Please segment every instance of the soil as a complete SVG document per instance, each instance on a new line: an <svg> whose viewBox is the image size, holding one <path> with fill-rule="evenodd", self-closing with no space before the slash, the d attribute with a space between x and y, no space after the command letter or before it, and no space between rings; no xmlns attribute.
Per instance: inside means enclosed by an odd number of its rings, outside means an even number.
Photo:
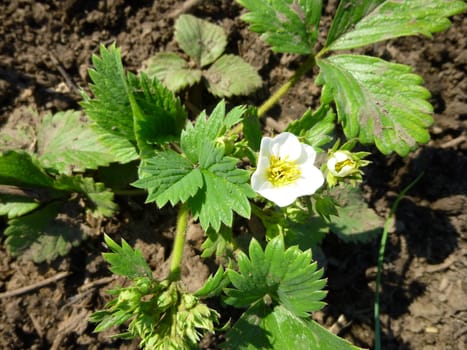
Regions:
<svg viewBox="0 0 467 350"><path fill-rule="evenodd" d="M453 18L453 26L445 32L436 34L433 39L414 37L388 41L366 49L366 53L413 66L416 73L425 78L425 85L432 93L431 103L435 106L435 125L431 128L432 140L408 157L374 155L366 173L364 187L368 202L382 217L386 217L398 193L423 171L424 176L401 202L389 238L385 259L381 299L382 341L384 349L421 349L464 350L467 345L467 180L466 103L467 79L465 75L467 18L462 15ZM258 105L294 72L301 60L298 56L273 53L239 18L243 10L230 0L195 1L193 7L183 8L188 1L70 0L13 0L0 2L0 126L14 138L20 132L30 132L44 114L79 107L79 87L87 88L91 55L97 52L99 44L115 42L121 48L124 64L128 70L137 71L154 52L178 50L173 37L173 23L177 12L185 11L223 26L229 34L228 52L240 55L258 69L264 80L264 87L254 95L240 101ZM94 224L96 234L68 255L50 263L37 264L10 256L4 246L0 245L0 292L12 291L58 275L56 282L16 296L0 298L0 349L135 349L138 343L110 339L107 334L95 334L86 318L108 300L107 290L123 282L111 276L101 256L103 250L101 233L105 232L118 241L122 238L142 250L157 276L164 276L173 236L175 212L171 208L159 210L143 204L144 198L118 197L119 213L115 218ZM313 316L324 325L359 346L371 348L374 340L373 323L373 307L378 241L362 244L345 244L330 234L323 243L329 292L326 308ZM279 130L310 107L315 106L319 93L311 75L301 80L266 118L265 128ZM195 222L190 227L183 272L184 279L193 291L200 287L210 272L209 264L198 257L203 234ZM336 3L331 0L325 7L323 23L328 25ZM203 348L216 348L218 339L208 338L203 341ZM206 96L204 108L208 108L216 101ZM35 147L32 143L17 145L25 148Z"/></svg>

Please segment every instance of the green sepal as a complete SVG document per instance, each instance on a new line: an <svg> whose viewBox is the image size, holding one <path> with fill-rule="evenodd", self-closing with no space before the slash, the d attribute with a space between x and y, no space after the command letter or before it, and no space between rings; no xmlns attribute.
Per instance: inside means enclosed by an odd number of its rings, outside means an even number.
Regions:
<svg viewBox="0 0 467 350"><path fill-rule="evenodd" d="M131 248L126 241L122 239L120 246L105 233L104 238L105 242L112 252L102 254L104 258L111 266L109 267L110 271L118 275L125 276L135 280L138 277L152 277L152 272L140 250Z"/></svg>

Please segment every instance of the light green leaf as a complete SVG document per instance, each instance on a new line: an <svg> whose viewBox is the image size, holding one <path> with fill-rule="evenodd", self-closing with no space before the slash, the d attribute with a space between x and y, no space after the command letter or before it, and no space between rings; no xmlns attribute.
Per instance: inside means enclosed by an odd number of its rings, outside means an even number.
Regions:
<svg viewBox="0 0 467 350"><path fill-rule="evenodd" d="M104 235L104 239L107 246L111 249L112 253L103 253L104 258L111 266L109 269L115 274L128 277L132 279L139 277L152 277L152 272L140 250L131 248L126 241L122 239L121 246L111 239L108 235Z"/></svg>
<svg viewBox="0 0 467 350"><path fill-rule="evenodd" d="M201 257L206 258L213 256L215 253L216 259L232 256L233 251L235 250L234 243L232 228L222 225L220 229L216 231L210 227L205 233L207 237L202 246L202 252Z"/></svg>
<svg viewBox="0 0 467 350"><path fill-rule="evenodd" d="M22 151L8 151L4 153L0 153L0 184L6 185L21 186L46 187L53 187L53 179L46 174L44 170L40 167L39 163L34 156Z"/></svg>
<svg viewBox="0 0 467 350"><path fill-rule="evenodd" d="M335 187L331 193L339 206L337 208L338 216L333 216L330 224L331 232L337 235L343 240L349 242L367 242L377 237L382 231L384 224L384 219L377 215L373 209L369 208L363 197L361 190L359 188L347 187Z"/></svg>
<svg viewBox="0 0 467 350"><path fill-rule="evenodd" d="M250 217L251 210L248 198L256 195L248 184L249 178L249 173L236 167L238 160L230 157L223 157L223 151L217 148L211 143L205 143L199 154L200 159L199 162L204 184L201 190L193 197L189 199L188 203L192 211L193 217L200 220L201 225L205 231L211 226L214 230L218 231L222 223L230 227L233 223L233 211L246 218Z"/></svg>
<svg viewBox="0 0 467 350"><path fill-rule="evenodd" d="M83 100L81 104L89 118L107 132L124 138L131 141L135 140L133 125L133 115L128 95L127 84L121 59L120 50L113 44L108 48L100 47L100 57L93 55L93 62L94 68L89 70L89 74L93 83L89 86L95 98L88 97L83 91Z"/></svg>
<svg viewBox="0 0 467 350"><path fill-rule="evenodd" d="M321 15L322 5L322 0L300 0L296 1L288 0L236 0L250 11L242 16L242 19L251 24L250 29L261 34L261 38L271 45L273 51L302 54L308 54L313 52L314 45L318 36L318 27Z"/></svg>
<svg viewBox="0 0 467 350"><path fill-rule="evenodd" d="M222 28L209 22L195 17L191 15L182 15L175 21L175 38L178 43L184 52L194 59L199 67L203 67L213 62L223 53L227 43L227 37Z"/></svg>
<svg viewBox="0 0 467 350"><path fill-rule="evenodd" d="M379 0L362 2L355 0L345 0L340 3L326 43L327 50L345 50L371 44L376 42L398 37L421 34L430 37L432 33L440 32L448 28L451 23L447 17L466 11L467 7L463 1L429 0L407 0L401 1L391 0L383 1Z"/></svg>
<svg viewBox="0 0 467 350"><path fill-rule="evenodd" d="M200 149L207 143L215 143L217 138L221 136L234 125L241 120L241 117L246 110L245 107L241 106L236 107L229 112L226 117L225 112L225 101L223 100L216 105L209 118L204 110L197 118L194 127L190 122L186 127L186 128L181 135L181 146L188 159L190 159L193 163L197 163L201 153Z"/></svg>
<svg viewBox="0 0 467 350"><path fill-rule="evenodd" d="M98 141L108 149L108 152L112 154L117 162L124 164L133 161L139 158L138 151L134 144L126 138L109 133L104 130L96 125L92 125L93 129L97 132L99 136Z"/></svg>
<svg viewBox="0 0 467 350"><path fill-rule="evenodd" d="M189 68L186 61L178 55L174 53L158 53L148 59L147 66L145 70L146 74L151 77L155 77L161 81L168 89L174 92L177 92L200 81L202 75L201 70Z"/></svg>
<svg viewBox="0 0 467 350"><path fill-rule="evenodd" d="M160 208L168 202L173 206L180 202L186 202L187 199L195 195L203 185L203 179L200 170L193 165L190 161L173 151L167 150L168 151L159 152L152 158L147 159L141 166L141 178L132 184L133 186L146 189L149 193L147 202L155 201Z"/></svg>
<svg viewBox="0 0 467 350"><path fill-rule="evenodd" d="M0 194L0 216L5 215L10 219L16 217L23 215L37 208L40 204L37 200L23 196L12 195L6 194ZM1 191L1 185L0 188Z"/></svg>
<svg viewBox="0 0 467 350"><path fill-rule="evenodd" d="M430 137L427 129L434 122L431 115L433 108L427 100L430 96L429 91L422 87L422 78L412 72L411 67L404 65L388 62L378 58L359 55L335 55L326 59L318 60L318 64L321 70L318 82L330 88L334 96L338 114L338 119L341 123L347 138L353 138L358 137L360 142L364 144L375 143L378 149L384 154L388 154L394 151L404 157L420 143L427 143Z"/></svg>
<svg viewBox="0 0 467 350"><path fill-rule="evenodd" d="M113 201L113 192L106 188L103 183L95 182L93 178L78 176L71 176L63 175L58 177L54 185L55 188L64 191L82 193L85 197L85 205L86 209L92 216L97 218L104 217L112 217L117 209L117 205Z"/></svg>
<svg viewBox="0 0 467 350"><path fill-rule="evenodd" d="M222 291L230 282L222 266L220 266L214 276L210 275L208 279L203 286L199 290L194 293L195 296L201 298L208 298L219 295Z"/></svg>
<svg viewBox="0 0 467 350"><path fill-rule="evenodd" d="M340 338L314 321L305 320L296 316L286 308L282 306L276 306L272 311L269 307L259 304L244 313L231 330L226 334L227 342L221 347L230 349L249 350L269 349L276 350L288 349L305 350L358 350L359 348L352 345L344 339Z"/></svg>
<svg viewBox="0 0 467 350"><path fill-rule="evenodd" d="M187 115L179 99L156 79L149 79L146 74L142 73L139 78L132 74L128 74L128 82L131 102L135 124L134 128L138 146L141 151L148 147L151 152L150 144L158 144L179 139L180 133L185 124Z"/></svg>
<svg viewBox="0 0 467 350"><path fill-rule="evenodd" d="M98 135L95 131L91 129L87 119L80 111L71 111L59 112L54 115L49 114L44 117L38 136L38 146L39 160L45 168L51 168L61 173L70 175L73 172L82 172L88 169L96 169L100 166L106 166L115 159L105 146L98 141Z"/></svg>
<svg viewBox="0 0 467 350"><path fill-rule="evenodd" d="M67 254L72 247L77 245L86 235L76 218L70 219L62 201L55 201L44 207L26 215L10 220L5 231L7 238L5 243L11 254L15 256L22 255L23 258L37 262L50 261L58 257Z"/></svg>
<svg viewBox="0 0 467 350"><path fill-rule="evenodd" d="M234 95L247 95L258 89L262 84L262 79L254 68L240 57L235 55L222 55L215 63L210 66L208 70L203 72L203 75L206 79L207 89L214 95L220 97L230 97Z"/></svg>
<svg viewBox="0 0 467 350"><path fill-rule="evenodd" d="M242 252L238 257L238 272L228 269L227 273L234 287L226 290L226 303L238 307L244 307L256 302L263 300L272 305L282 305L298 317L307 317L310 312L320 310L325 304L321 301L327 293L323 290L327 280L321 279L323 271L317 269L317 262L311 263L311 251L302 252L296 245L285 250L283 239L280 235L268 242L264 252L256 240L252 240L249 247L249 258Z"/></svg>

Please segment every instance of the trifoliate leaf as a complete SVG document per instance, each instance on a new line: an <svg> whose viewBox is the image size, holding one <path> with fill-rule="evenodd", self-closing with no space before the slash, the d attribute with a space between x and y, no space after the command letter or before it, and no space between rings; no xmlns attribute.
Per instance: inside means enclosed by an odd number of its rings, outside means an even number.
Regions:
<svg viewBox="0 0 467 350"><path fill-rule="evenodd" d="M377 215L373 209L369 208L363 197L361 189L352 187L335 187L331 193L339 206L337 208L338 216L333 216L330 225L331 231L344 241L351 242L367 242L377 237L382 231L384 224L384 219Z"/></svg>
<svg viewBox="0 0 467 350"><path fill-rule="evenodd" d="M238 161L234 158L228 157L223 157L223 151L215 147L213 143L206 142L200 150L199 159L200 168L203 178L204 185L195 196L189 199L188 203L192 211L193 217L200 220L201 225L205 231L211 226L214 230L218 231L222 223L230 227L233 223L233 211L246 218L250 217L251 210L248 198L254 197L255 194L248 183L249 179L249 174L246 170L238 169L236 165Z"/></svg>
<svg viewBox="0 0 467 350"><path fill-rule="evenodd" d="M314 321L310 321L298 317L285 307L280 305L271 310L267 305L262 304L258 304L246 311L226 335L227 341L223 344L221 348L247 350L271 349L274 350L291 349L302 350L360 350L345 340L337 336Z"/></svg>
<svg viewBox="0 0 467 350"><path fill-rule="evenodd" d="M168 89L174 92L177 92L200 81L202 75L201 70L189 68L186 61L178 55L174 53L158 53L148 59L147 66L145 70L146 74L151 77L155 77L161 81Z"/></svg>
<svg viewBox="0 0 467 350"><path fill-rule="evenodd" d="M242 106L235 107L225 116L225 101L221 100L216 106L209 117L207 115L205 111L204 111L198 116L194 125L188 124L186 128L181 135L181 146L188 159L190 159L194 164L198 162L202 147L207 143L214 143L218 137L222 136L230 128L241 120L241 117L246 110L246 108Z"/></svg>
<svg viewBox="0 0 467 350"><path fill-rule="evenodd" d="M38 136L38 146L39 160L45 168L52 168L60 173L69 175L73 172L82 172L88 169L96 169L100 166L106 166L115 159L106 147L98 141L99 135L91 128L87 119L80 111L71 111L59 112L54 115L49 114L44 117Z"/></svg>
<svg viewBox="0 0 467 350"><path fill-rule="evenodd" d="M243 252L238 255L238 272L230 269L226 271L234 287L226 290L227 297L225 302L236 307L244 307L262 300L274 305L282 305L298 317L307 317L310 312L320 310L325 304L321 301L327 293L323 290L327 280L321 279L323 271L317 269L317 262L311 263L311 251L302 252L296 245L285 250L283 239L280 235L268 242L264 252L256 240L252 240L249 247L249 259Z"/></svg>
<svg viewBox="0 0 467 350"><path fill-rule="evenodd" d="M100 47L100 57L93 55L93 62L94 68L89 70L89 74L93 83L89 86L95 98L92 98L83 93L83 101L81 104L89 118L107 132L124 138L131 141L135 140L133 125L133 115L128 95L127 84L119 50L113 44L108 48Z"/></svg>
<svg viewBox="0 0 467 350"><path fill-rule="evenodd" d="M141 73L141 77L137 77L132 74L128 74L128 82L133 113L135 120L135 134L139 149L142 150L150 145L170 141L178 140L181 131L184 126L187 115L179 99L156 79L149 79L146 74Z"/></svg>
<svg viewBox="0 0 467 350"><path fill-rule="evenodd" d="M316 150L321 150L321 147L332 141L333 137L331 136L335 128L335 114L329 105L321 105L318 110L312 113L310 109L306 111L301 118L289 124L286 130L305 139L307 144L311 145Z"/></svg>
<svg viewBox="0 0 467 350"><path fill-rule="evenodd" d="M247 95L258 89L262 84L262 79L254 68L240 57L235 55L223 55L215 62L210 66L208 70L203 72L203 76L205 77L208 90L214 95L220 97L229 97L235 95Z"/></svg>
<svg viewBox="0 0 467 350"><path fill-rule="evenodd" d="M223 53L227 43L227 37L222 28L209 22L195 17L191 15L182 15L175 21L175 38L182 50L192 58L196 62L199 67L203 67L213 62Z"/></svg>
<svg viewBox="0 0 467 350"><path fill-rule="evenodd" d="M407 0L403 1L387 0L360 1L356 0L343 0L340 4L330 30L326 43L327 50L345 50L371 44L376 42L398 37L421 34L430 37L432 33L440 32L448 28L451 23L447 17L463 12L467 7L463 1L430 0Z"/></svg>
<svg viewBox="0 0 467 350"><path fill-rule="evenodd" d="M69 176L63 175L58 177L54 185L55 188L61 190L71 192L76 192L82 194L86 197L85 205L88 212L93 216L97 218L102 217L110 217L115 213L117 206L113 201L113 192L106 188L104 184L102 183L95 182L93 178L78 176Z"/></svg>
<svg viewBox="0 0 467 350"><path fill-rule="evenodd" d="M408 66L389 62L373 57L358 55L336 55L317 61L321 71L317 82L326 84L333 92L338 114L338 119L342 124L344 132L347 138L353 138L358 137L361 143L366 144L375 143L378 149L384 154L388 154L394 151L404 157L420 143L427 143L430 137L427 129L434 122L431 115L433 108L427 100L430 96L428 90L421 86L422 78L412 72L412 68Z"/></svg>
<svg viewBox="0 0 467 350"><path fill-rule="evenodd" d="M184 202L189 198L195 195L203 185L203 180L200 169L194 167L193 163L174 151L169 150L161 152L158 152L155 156L144 161L141 166L141 178L133 183L133 186L146 189L149 193L147 202L155 201L159 207L163 206L169 201L173 206L180 202Z"/></svg>
<svg viewBox="0 0 467 350"><path fill-rule="evenodd" d="M111 239L108 235L104 235L104 239L107 246L111 249L112 253L103 253L104 259L111 265L109 270L118 275L129 277L130 279L134 279L138 277L152 277L152 272L140 250L131 248L125 240L122 239L121 246Z"/></svg>
<svg viewBox="0 0 467 350"><path fill-rule="evenodd" d="M10 220L5 231L7 238L5 242L11 254L15 256L22 255L24 259L29 259L35 262L51 261L59 256L66 255L72 247L77 245L85 236L85 231L79 220L74 216L68 216L70 210L75 210L78 208L70 209L72 204L64 206L64 201L54 201L46 206L26 215Z"/></svg>
<svg viewBox="0 0 467 350"><path fill-rule="evenodd" d="M39 163L34 156L22 151L8 151L4 153L0 153L0 184L6 185L21 186L44 187L53 187L53 179L46 174L44 170L40 167Z"/></svg>
<svg viewBox="0 0 467 350"><path fill-rule="evenodd" d="M25 196L21 196L5 194L0 194L0 216L6 215L9 219L23 215L37 208L41 204L36 200Z"/></svg>
<svg viewBox="0 0 467 350"><path fill-rule="evenodd" d="M296 1L284 0L236 0L250 11L242 16L242 19L251 24L250 29L261 34L261 38L271 45L273 51L302 54L308 54L313 52L314 45L318 36L318 27L321 15L322 4L322 0L300 0Z"/></svg>

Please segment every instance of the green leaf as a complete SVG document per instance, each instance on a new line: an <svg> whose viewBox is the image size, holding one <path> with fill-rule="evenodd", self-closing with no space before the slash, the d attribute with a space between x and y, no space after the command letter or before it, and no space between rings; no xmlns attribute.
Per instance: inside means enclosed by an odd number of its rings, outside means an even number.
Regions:
<svg viewBox="0 0 467 350"><path fill-rule="evenodd" d="M331 135L334 131L335 127L335 114L329 105L322 105L313 113L308 109L301 118L291 123L287 126L286 130L296 135L303 137L307 144L311 145L316 150L321 150L321 147L331 142L333 138Z"/></svg>
<svg viewBox="0 0 467 350"><path fill-rule="evenodd" d="M8 151L0 155L0 184L8 185L21 186L46 187L53 187L53 179L46 174L44 170L40 167L39 162L31 155L22 151Z"/></svg>
<svg viewBox="0 0 467 350"><path fill-rule="evenodd" d="M137 149L133 143L123 137L118 136L107 132L101 128L96 125L92 125L93 129L97 132L99 136L98 141L107 148L108 152L112 154L116 161L123 164L128 163L134 160L138 159L139 155Z"/></svg>
<svg viewBox="0 0 467 350"><path fill-rule="evenodd" d="M302 54L309 54L313 52L314 45L318 36L318 27L321 15L322 5L322 0L300 0L296 1L288 0L237 0L238 3L245 7L250 11L242 16L242 19L251 24L250 29L255 32L262 34L261 38L269 44L274 52L282 52Z"/></svg>
<svg viewBox="0 0 467 350"><path fill-rule="evenodd" d="M112 266L108 269L118 275L129 277L130 279L134 279L138 277L152 277L152 272L140 250L131 248L126 241L122 239L120 246L107 235L105 233L104 238L105 242L112 252L113 253L103 253L104 259Z"/></svg>
<svg viewBox="0 0 467 350"><path fill-rule="evenodd" d="M234 287L226 290L226 303L238 307L244 307L261 300L278 305L282 305L290 311L299 317L307 317L310 312L320 310L325 304L321 301L327 293L323 289L327 280L321 279L323 271L317 269L317 262L311 263L311 251L302 252L296 245L285 250L282 237L280 235L269 241L264 251L256 240L252 240L249 247L249 259L243 252L238 255L238 272L228 269L227 273Z"/></svg>
<svg viewBox="0 0 467 350"><path fill-rule="evenodd" d="M433 108L427 100L430 96L429 91L422 87L422 78L412 72L411 67L404 65L388 62L378 58L359 55L337 55L317 61L321 70L318 82L330 88L333 92L338 114L338 119L342 124L346 138L353 138L358 137L360 142L364 144L375 143L378 149L384 154L388 154L394 151L404 157L420 143L427 143L430 137L427 129L434 122L431 115Z"/></svg>
<svg viewBox="0 0 467 350"><path fill-rule="evenodd" d="M203 180L200 169L194 167L190 161L173 151L167 150L168 151L159 152L152 158L146 160L141 166L141 178L132 184L133 186L146 189L149 193L147 202L155 201L159 207L163 206L169 201L173 206L180 202L186 202L188 198L194 196L203 185Z"/></svg>
<svg viewBox="0 0 467 350"><path fill-rule="evenodd" d="M287 217L283 226L286 246L297 245L302 250L310 249L310 247L314 253L314 248L319 245L328 233L329 231L329 225L322 217L311 214L305 210L298 208L292 206L292 207L287 208Z"/></svg>
<svg viewBox="0 0 467 350"><path fill-rule="evenodd" d="M178 140L181 131L184 127L187 115L179 99L156 79L150 79L142 72L139 78L132 74L128 74L128 83L131 94L133 113L135 120L135 133L140 150L151 144L157 144L170 141Z"/></svg>
<svg viewBox="0 0 467 350"><path fill-rule="evenodd" d="M199 159L200 168L203 178L204 185L195 196L189 199L188 203L192 211L193 217L200 220L201 225L205 231L211 226L214 230L218 231L222 223L230 227L233 223L233 211L244 217L249 219L251 211L249 197L254 197L255 194L248 183L249 179L249 173L245 170L236 168L237 159L229 157L223 157L223 151L215 147L212 143L206 142L200 150Z"/></svg>
<svg viewBox="0 0 467 350"><path fill-rule="evenodd" d="M37 208L40 204L37 200L23 196L12 195L6 194L0 194L0 216L5 215L10 219L16 217L21 216Z"/></svg>
<svg viewBox="0 0 467 350"><path fill-rule="evenodd" d="M440 32L448 28L451 23L447 17L466 11L467 7L463 1L429 0L411 0L399 1L391 0L383 1L379 0L362 2L355 0L345 0L340 3L326 42L327 50L345 50L367 45L392 38L421 34L430 37L432 33Z"/></svg>
<svg viewBox="0 0 467 350"><path fill-rule="evenodd" d="M168 89L174 92L177 92L196 83L200 82L202 73L200 69L190 69L186 61L178 55L174 53L158 53L155 55L150 57L147 62L147 68L144 70L149 77L155 77L161 81Z"/></svg>
<svg viewBox="0 0 467 350"><path fill-rule="evenodd" d="M94 68L89 70L89 74L92 81L90 88L95 98L91 98L83 93L83 101L81 104L89 118L107 132L124 138L131 141L135 141L133 125L133 115L128 95L127 84L119 50L113 44L108 48L100 46L100 57L93 55L93 62Z"/></svg>
<svg viewBox="0 0 467 350"><path fill-rule="evenodd" d="M258 89L262 84L262 79L254 68L237 55L222 55L218 60L211 65L207 71L203 72L203 76L205 77L208 90L214 95L220 97L230 97L234 95L247 95Z"/></svg>
<svg viewBox="0 0 467 350"><path fill-rule="evenodd" d="M82 172L88 169L96 169L100 166L106 166L115 159L105 146L98 141L98 135L95 131L91 129L87 119L80 111L71 111L59 112L54 115L49 114L44 117L38 136L38 147L39 159L44 167L54 169L60 173L71 175L72 172Z"/></svg>
<svg viewBox="0 0 467 350"><path fill-rule="evenodd" d="M184 52L194 59L199 67L203 67L213 62L223 53L227 43L227 37L222 28L209 22L195 17L191 15L182 15L175 21L175 38L178 43Z"/></svg>
<svg viewBox="0 0 467 350"><path fill-rule="evenodd" d="M230 282L222 266L220 266L214 276L211 275L205 283L202 288L195 292L194 295L201 298L208 298L219 295L222 291Z"/></svg>
<svg viewBox="0 0 467 350"><path fill-rule="evenodd" d="M207 229L205 233L207 238L202 245L202 251L201 258L207 258L215 255L217 259L222 258L233 256L233 252L235 249L232 229L224 225L222 225L220 229L216 231L211 228Z"/></svg>
<svg viewBox="0 0 467 350"><path fill-rule="evenodd" d="M286 349L307 350L311 349L316 350L358 350L359 348L352 345L345 340L332 333L314 321L305 320L296 316L286 308L282 306L277 306L272 310L264 304L259 304L246 311L226 335L227 340L226 343L222 344L222 348L247 350L268 349L279 350Z"/></svg>
<svg viewBox="0 0 467 350"><path fill-rule="evenodd" d="M384 219L377 215L373 209L369 208L363 197L362 191L358 188L348 187L335 187L331 193L339 206L337 208L338 216L333 216L330 225L331 231L344 241L349 242L367 242L377 237L382 231L384 224Z"/></svg>
<svg viewBox="0 0 467 350"><path fill-rule="evenodd" d="M92 216L97 218L113 216L118 206L113 201L113 192L106 188L104 184L102 183L95 182L93 178L78 176L70 176L62 175L55 181L54 188L64 191L81 193L86 197L85 204L86 209Z"/></svg>
<svg viewBox="0 0 467 350"><path fill-rule="evenodd" d="M7 238L5 242L11 254L15 256L22 255L23 258L37 262L50 261L60 256L66 255L72 247L77 245L84 238L86 234L75 217L68 216L70 211L78 210L76 208L72 208L72 204L64 206L64 202L60 201L56 201L27 215L10 220L5 231Z"/></svg>
<svg viewBox="0 0 467 350"><path fill-rule="evenodd" d="M241 120L241 117L246 110L246 108L242 106L235 107L225 116L225 101L221 100L216 106L209 117L204 110L197 118L194 127L190 122L186 127L186 128L181 135L181 146L188 159L190 159L194 164L198 162L202 149L206 143L215 143L217 138L224 135L225 132Z"/></svg>
<svg viewBox="0 0 467 350"><path fill-rule="evenodd" d="M263 136L262 129L259 118L258 117L256 108L249 108L246 114L246 116L243 120L243 132L246 139L249 147L254 151L258 152L260 148L261 140Z"/></svg>

